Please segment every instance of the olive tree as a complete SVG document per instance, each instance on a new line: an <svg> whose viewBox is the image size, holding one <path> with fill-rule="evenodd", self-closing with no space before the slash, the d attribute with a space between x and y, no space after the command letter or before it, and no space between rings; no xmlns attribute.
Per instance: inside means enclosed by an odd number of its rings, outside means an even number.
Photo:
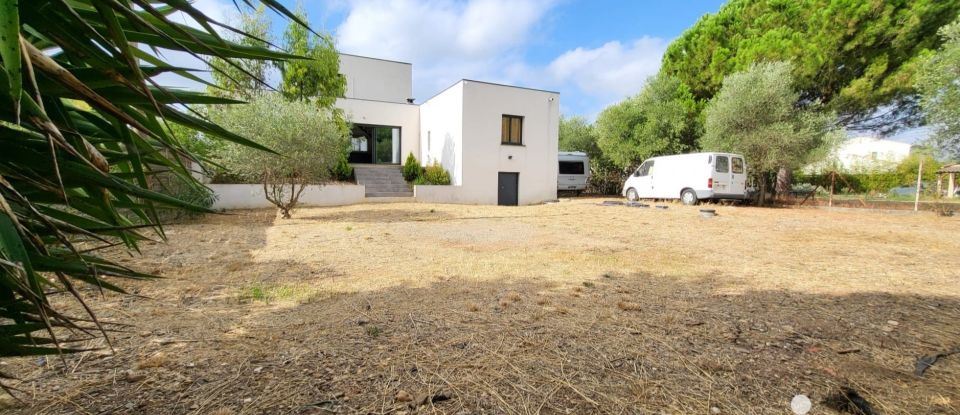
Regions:
<svg viewBox="0 0 960 415"><path fill-rule="evenodd" d="M243 179L262 184L266 199L280 209L283 218L289 218L306 186L310 184L321 184L331 179L331 172L349 143L346 129L334 116L332 112L307 101L288 101L275 92L257 97L248 104L219 109L211 112L211 117L224 127L237 132L278 153L274 154L256 151L244 146L228 144L216 149L213 159L230 173Z"/></svg>
<svg viewBox="0 0 960 415"><path fill-rule="evenodd" d="M700 147L706 151L725 151L743 154L747 160L751 174L760 184L760 204L764 202L768 178L781 169L787 172L820 158L838 137L834 113L819 111L816 102L801 106L799 91L794 89L791 64L783 62L774 62L752 65L748 70L727 76L718 94L707 106L705 118L705 134L700 140Z"/></svg>

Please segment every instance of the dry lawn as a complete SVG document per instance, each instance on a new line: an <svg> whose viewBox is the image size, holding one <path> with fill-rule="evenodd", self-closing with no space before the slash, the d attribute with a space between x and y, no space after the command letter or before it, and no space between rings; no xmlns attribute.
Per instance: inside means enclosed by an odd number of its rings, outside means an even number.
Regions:
<svg viewBox="0 0 960 415"><path fill-rule="evenodd" d="M960 354L942 358L921 377L912 375L916 357L960 346L960 218L858 211L716 207L720 216L702 220L694 208L670 204L667 210L598 205L599 199L580 199L548 205L513 208L415 204L376 204L299 210L292 220L276 219L272 211L236 212L168 228L169 242L145 245L142 256L113 255L122 262L165 276L165 280L124 284L135 296L88 294L101 318L131 326L112 335L116 353L100 350L50 360L12 359L0 362L0 371L16 373L22 403L8 410L14 413L301 414L354 413L552 414L557 413L786 414L793 395L806 393L814 402L813 414L833 413L822 402L841 387L854 388L880 413L960 414Z"/></svg>

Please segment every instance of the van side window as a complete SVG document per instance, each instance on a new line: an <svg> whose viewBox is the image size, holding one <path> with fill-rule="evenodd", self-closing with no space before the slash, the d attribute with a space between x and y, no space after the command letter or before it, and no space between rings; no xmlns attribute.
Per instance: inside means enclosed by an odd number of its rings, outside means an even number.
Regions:
<svg viewBox="0 0 960 415"><path fill-rule="evenodd" d="M727 156L717 156L716 158L715 171L719 173L729 173L729 160Z"/></svg>
<svg viewBox="0 0 960 415"><path fill-rule="evenodd" d="M649 175L650 171L653 166L654 162L653 160L649 160L641 164L636 173L636 176L640 177Z"/></svg>
<svg viewBox="0 0 960 415"><path fill-rule="evenodd" d="M559 174L570 175L583 175L585 171L584 167L584 163L580 161L559 161Z"/></svg>
<svg viewBox="0 0 960 415"><path fill-rule="evenodd" d="M740 174L744 173L743 163L742 159L738 157L734 157L733 159L732 157L732 173L736 174Z"/></svg>

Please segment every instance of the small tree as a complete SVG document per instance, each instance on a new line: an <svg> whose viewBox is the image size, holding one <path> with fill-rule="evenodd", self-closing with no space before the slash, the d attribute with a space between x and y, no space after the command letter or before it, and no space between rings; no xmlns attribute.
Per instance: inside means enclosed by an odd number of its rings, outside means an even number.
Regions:
<svg viewBox="0 0 960 415"><path fill-rule="evenodd" d="M837 130L833 127L835 116L830 113L816 111L816 105L812 104L807 108L798 107L799 93L794 90L791 72L792 67L789 63L776 62L753 65L748 71L732 74L725 79L719 93L707 106L705 121L705 134L700 141L701 148L708 151L728 151L742 154L746 157L751 174L760 184L760 204L764 202L769 177L781 169L789 171L826 155L825 149L833 143L837 135L829 134Z"/></svg>
<svg viewBox="0 0 960 415"><path fill-rule="evenodd" d="M404 178L407 182L412 182L416 180L421 174L423 169L417 160L411 152L406 159L402 168L402 174Z"/></svg>
<svg viewBox="0 0 960 415"><path fill-rule="evenodd" d="M346 86L345 78L339 73L339 55L335 48L333 39L329 34L311 35L307 28L291 21L284 34L286 51L299 56L305 56L310 59L296 59L283 62L280 66L282 75L281 91L288 100L315 100L318 105L324 108L332 108L336 99L344 95ZM307 16L302 4L299 3L295 14L303 21L307 21Z"/></svg>
<svg viewBox="0 0 960 415"><path fill-rule="evenodd" d="M415 184L422 185L448 185L452 182L449 174L443 166L439 162L435 161L433 163L425 167L421 176L416 179Z"/></svg>
<svg viewBox="0 0 960 415"><path fill-rule="evenodd" d="M917 87L921 95L921 105L928 122L935 128L932 137L933 144L943 152L953 157L960 158L960 82L960 23L960 18L952 23L940 29L940 34L944 39L944 44L940 50L923 61L917 80Z"/></svg>
<svg viewBox="0 0 960 415"><path fill-rule="evenodd" d="M922 164L923 170L921 175L922 181L927 182L935 181L937 178L936 171L940 169L941 164L932 154L931 148L919 148L914 151L897 165L895 171L899 181L898 185L912 185L916 183L917 177L921 164L921 159L923 160Z"/></svg>
<svg viewBox="0 0 960 415"><path fill-rule="evenodd" d="M229 144L218 150L215 159L229 171L247 179L262 182L266 199L279 208L283 218L291 218L290 213L295 207L306 185L322 183L330 179L332 168L336 165L349 142L346 131L329 110L319 109L312 103L304 101L287 101L277 94L264 94L247 105L240 105L212 112L212 117L223 126L255 139L259 143L276 151L283 156L255 151L243 146Z"/></svg>
<svg viewBox="0 0 960 415"><path fill-rule="evenodd" d="M219 57L215 57L209 60L210 66L215 70L211 72L215 86L208 86L208 93L217 96L249 100L265 92L268 88L266 81L267 73L273 63L260 59L235 59L227 60ZM254 8L248 6L242 7L239 24L240 28L246 35L233 34L230 38L242 46L261 48L265 49L269 47L271 28L270 19L266 16L264 5Z"/></svg>
<svg viewBox="0 0 960 415"><path fill-rule="evenodd" d="M332 169L332 174L334 179L341 181L346 181L350 180L353 176L353 167L349 165L348 157L345 153L341 153L338 158L337 162Z"/></svg>
<svg viewBox="0 0 960 415"><path fill-rule="evenodd" d="M578 151L583 152L592 158L601 156L601 151L597 143L597 139L594 127L583 117L579 116L571 117L561 116L559 124L559 147L560 151Z"/></svg>
<svg viewBox="0 0 960 415"><path fill-rule="evenodd" d="M595 126L598 144L604 155L620 168L629 168L637 165L645 159L653 156L680 153L695 148L695 140L700 131L697 116L697 104L689 90L677 78L659 74L648 80L639 94L603 110L598 117Z"/></svg>

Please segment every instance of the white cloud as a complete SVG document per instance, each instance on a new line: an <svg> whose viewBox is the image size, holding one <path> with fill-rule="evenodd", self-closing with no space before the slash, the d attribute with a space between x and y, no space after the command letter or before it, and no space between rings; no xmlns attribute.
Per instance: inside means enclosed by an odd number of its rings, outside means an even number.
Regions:
<svg viewBox="0 0 960 415"><path fill-rule="evenodd" d="M581 47L565 52L551 62L546 68L546 73L560 84L573 84L585 94L601 98L620 98L638 92L647 79L658 72L662 56L670 41L654 37L643 37L625 45L618 41L609 42L597 48L587 49Z"/></svg>
<svg viewBox="0 0 960 415"><path fill-rule="evenodd" d="M555 4L555 0L470 0L463 2L448 0L375 0L361 1L351 1L349 13L337 30L338 46L342 52L410 62L414 64L414 80L415 92L421 100L461 78L504 79L504 71L509 64L519 59L520 52L543 17Z"/></svg>
<svg viewBox="0 0 960 415"><path fill-rule="evenodd" d="M604 107L640 90L647 78L658 71L661 59L669 40L653 37L643 37L626 42L612 41L595 48L579 47L565 51L548 63L534 64L524 58L525 53L542 41L548 14L561 0L338 0L325 3L322 12L311 14L312 20L335 11L345 16L335 30L338 46L342 52L414 63L414 94L420 102L460 79L467 78L561 91L564 113L587 115L591 119ZM219 21L227 23L236 20L236 9L231 0L195 0L194 6ZM205 65L186 53L164 52L164 59L172 65L206 69ZM202 85L176 76L164 75L163 84L200 89ZM186 24L196 25L188 16L177 16ZM201 74L203 78L210 79L208 74Z"/></svg>

